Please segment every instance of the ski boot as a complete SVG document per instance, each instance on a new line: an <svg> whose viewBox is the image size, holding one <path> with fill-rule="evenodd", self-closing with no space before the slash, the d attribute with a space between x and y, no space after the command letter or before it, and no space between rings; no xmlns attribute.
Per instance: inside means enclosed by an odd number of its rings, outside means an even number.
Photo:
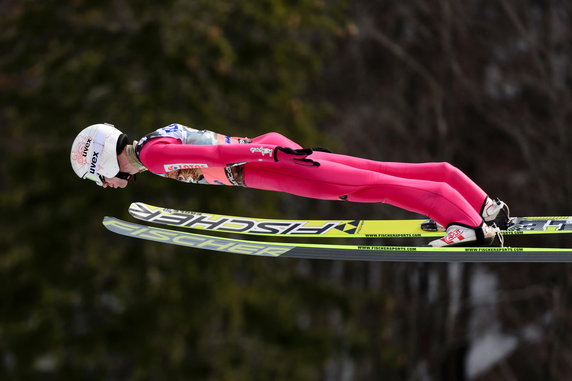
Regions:
<svg viewBox="0 0 572 381"><path fill-rule="evenodd" d="M435 247L467 246L478 246L476 245L491 246L495 238L499 233L499 228L495 226L490 226L483 222L479 227L470 227L458 224L452 224L447 227L445 236L439 239L430 242L429 245Z"/></svg>
<svg viewBox="0 0 572 381"><path fill-rule="evenodd" d="M497 198L493 199L487 197L483 205L481 215L486 223L490 225L496 225L501 230L506 230L510 224L510 211L507 204ZM420 226L423 231L435 232L442 231L447 231L443 226L432 219L420 222Z"/></svg>
<svg viewBox="0 0 572 381"><path fill-rule="evenodd" d="M509 225L510 221L510 211L507 205L502 201L497 198L493 199L487 197L483 205L481 215L486 223L490 225L495 225L501 230L506 230Z"/></svg>

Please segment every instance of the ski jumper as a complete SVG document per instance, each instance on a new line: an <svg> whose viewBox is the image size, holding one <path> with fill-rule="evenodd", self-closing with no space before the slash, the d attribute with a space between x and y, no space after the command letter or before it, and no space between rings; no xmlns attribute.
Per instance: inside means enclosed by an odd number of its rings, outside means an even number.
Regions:
<svg viewBox="0 0 572 381"><path fill-rule="evenodd" d="M300 150L301 146L280 134L272 132L251 139L230 137L205 130L197 130L177 124L172 124L143 137L136 145L136 152L140 160L149 171L162 176L192 183L242 186L251 188L283 192L305 197L329 200L341 200L366 203L385 203L428 216L445 227L453 223L476 227L482 224L481 209L487 196L485 192L457 168L447 163L424 163L414 164L376 161L326 152L313 152L307 158L319 163L319 167L300 165L288 155L273 157L276 146Z"/></svg>

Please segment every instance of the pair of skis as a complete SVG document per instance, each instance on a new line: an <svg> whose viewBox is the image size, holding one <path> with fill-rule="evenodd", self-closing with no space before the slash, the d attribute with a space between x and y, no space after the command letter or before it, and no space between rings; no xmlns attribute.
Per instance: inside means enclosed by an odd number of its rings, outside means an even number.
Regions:
<svg viewBox="0 0 572 381"><path fill-rule="evenodd" d="M310 244L256 241L247 239L227 238L132 223L112 217L105 217L103 223L108 230L131 237L189 247L231 253L275 257L403 262L572 262L572 249L563 248L462 247L443 248L408 246L337 245L316 243ZM150 223L203 230L207 231L281 237L352 238L430 237L443 236L444 232L426 232L419 227L422 220L286 220L251 218L168 209L137 202L129 206L129 213L137 219ZM513 218L509 227L500 233L507 235L572 233L572 216L559 217L531 217Z"/></svg>

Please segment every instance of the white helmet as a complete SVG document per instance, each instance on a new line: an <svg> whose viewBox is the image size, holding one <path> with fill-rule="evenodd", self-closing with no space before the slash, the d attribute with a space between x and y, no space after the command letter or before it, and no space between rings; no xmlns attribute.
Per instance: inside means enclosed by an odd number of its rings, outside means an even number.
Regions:
<svg viewBox="0 0 572 381"><path fill-rule="evenodd" d="M75 139L72 145L70 158L72 167L75 172L80 178L92 180L98 185L102 186L105 180L103 177L113 178L117 175L120 169L117 157L117 145L118 141L124 134L112 125L106 123L104 124L95 124L88 127L81 131Z"/></svg>

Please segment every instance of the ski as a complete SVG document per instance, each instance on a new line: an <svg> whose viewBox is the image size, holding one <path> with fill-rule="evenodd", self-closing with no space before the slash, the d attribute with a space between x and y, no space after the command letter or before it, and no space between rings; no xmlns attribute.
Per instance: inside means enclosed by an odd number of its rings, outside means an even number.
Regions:
<svg viewBox="0 0 572 381"><path fill-rule="evenodd" d="M420 223L425 220L296 220L268 219L244 217L170 209L151 205L140 202L130 204L129 213L135 218L148 222L202 230L257 235L338 238L379 238L402 237L431 237L442 236L444 232L432 232L421 230ZM511 224L507 230L501 232L505 235L538 234L572 233L572 215L562 217L515 217L511 219Z"/></svg>
<svg viewBox="0 0 572 381"><path fill-rule="evenodd" d="M177 245L185 247L237 254L242 254L267 257L367 261L400 262L572 262L572 249L550 248L473 247L443 248L425 247L345 245L282 243L257 241L245 239L224 238L138 224L125 221L112 217L105 217L102 222L106 228L115 233L134 238Z"/></svg>

